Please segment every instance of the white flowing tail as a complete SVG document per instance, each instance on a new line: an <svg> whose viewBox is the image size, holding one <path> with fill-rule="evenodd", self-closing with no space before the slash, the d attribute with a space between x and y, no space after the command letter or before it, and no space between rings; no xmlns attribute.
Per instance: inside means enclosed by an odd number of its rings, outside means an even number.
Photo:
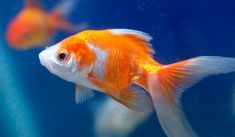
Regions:
<svg viewBox="0 0 235 137"><path fill-rule="evenodd" d="M69 32L76 33L84 30L88 28L89 26L89 24L85 22L82 22L78 24L74 24L67 21L67 18L75 8L78 4L81 1L79 0L61 0L57 5L51 12L49 15L50 19L51 25L52 28ZM79 13L78 13L76 18L79 18Z"/></svg>
<svg viewBox="0 0 235 137"><path fill-rule="evenodd" d="M56 6L53 10L59 12L60 12L60 15L61 13L64 17L69 16L69 13L70 15L73 9L74 11L75 6L81 1L79 0L61 0Z"/></svg>
<svg viewBox="0 0 235 137"><path fill-rule="evenodd" d="M184 114L181 110L181 106L180 99L181 93L187 88L188 88L203 78L211 75L223 73L227 73L235 71L235 58L230 58L214 56L203 56L201 57L193 58L191 59L160 67L161 68L154 73L150 73L148 76L148 86L160 124L168 137L198 137L189 124Z"/></svg>

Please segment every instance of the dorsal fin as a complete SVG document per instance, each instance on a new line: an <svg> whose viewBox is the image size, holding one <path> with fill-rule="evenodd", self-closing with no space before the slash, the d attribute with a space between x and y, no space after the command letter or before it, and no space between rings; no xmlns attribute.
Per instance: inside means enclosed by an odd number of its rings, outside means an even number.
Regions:
<svg viewBox="0 0 235 137"><path fill-rule="evenodd" d="M62 16L64 18L68 16L70 15L68 14L72 14L71 13L80 1L78 0L60 0L52 10L51 13L54 14L52 13L60 14L60 16Z"/></svg>
<svg viewBox="0 0 235 137"><path fill-rule="evenodd" d="M36 0L25 0L25 7L38 7L42 8L42 5Z"/></svg>
<svg viewBox="0 0 235 137"><path fill-rule="evenodd" d="M152 37L148 34L141 31L134 30L130 29L110 29L110 31L112 34L125 36L126 37L136 43L137 47L138 46L148 54L152 56L155 52L150 43L150 42L152 39Z"/></svg>

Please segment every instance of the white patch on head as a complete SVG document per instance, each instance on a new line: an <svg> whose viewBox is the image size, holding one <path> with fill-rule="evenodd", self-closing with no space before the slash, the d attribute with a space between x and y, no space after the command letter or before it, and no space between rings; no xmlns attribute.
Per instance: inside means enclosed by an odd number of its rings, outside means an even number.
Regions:
<svg viewBox="0 0 235 137"><path fill-rule="evenodd" d="M77 62L79 62L75 56L76 55L71 54L70 56L71 56L69 60L66 62L62 62L57 59L58 50L61 44L62 43L59 43L55 45L45 49L39 54L39 58L42 65L45 67L52 73L63 79L88 88L97 90L101 91L97 87L93 85L87 77L87 74L90 72L94 65L93 64L85 68L81 69L78 68L78 66Z"/></svg>
<svg viewBox="0 0 235 137"><path fill-rule="evenodd" d="M56 60L54 56L56 53L56 52L61 44L59 43L50 47L46 47L46 49L39 53L39 59L41 64L46 67L49 71L53 73L52 70L53 72L54 67L51 62L56 62Z"/></svg>
<svg viewBox="0 0 235 137"><path fill-rule="evenodd" d="M77 62L75 57L73 56L75 55L71 55L70 60L69 58L68 62L62 62L57 59L57 52L61 44L62 43L59 43L55 45L48 48L47 48L39 54L39 58L42 65L46 67L50 72L60 77L61 78L71 82L74 82L75 80L75 74L77 74ZM83 74L78 73L81 75Z"/></svg>
<svg viewBox="0 0 235 137"><path fill-rule="evenodd" d="M105 71L106 65L107 55L108 55L107 51L105 51L97 47L92 44L87 44L90 49L95 52L97 59L94 65L93 74L97 77L102 78L100 79L104 78Z"/></svg>

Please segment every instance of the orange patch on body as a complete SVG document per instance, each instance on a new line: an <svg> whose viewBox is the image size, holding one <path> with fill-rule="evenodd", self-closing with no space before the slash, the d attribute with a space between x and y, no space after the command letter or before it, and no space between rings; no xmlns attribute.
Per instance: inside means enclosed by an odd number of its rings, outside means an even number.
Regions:
<svg viewBox="0 0 235 137"><path fill-rule="evenodd" d="M129 56L125 54L125 52L115 50L110 52L106 61L105 68L104 80L105 80L113 85L115 85L116 88L121 89L126 87L130 84L131 80L131 69L130 58Z"/></svg>
<svg viewBox="0 0 235 137"><path fill-rule="evenodd" d="M104 49L105 50L112 50L118 49L122 51L133 52L140 54L150 55L152 50L151 49L146 41L143 40L145 39L139 36L128 34L121 35L113 34L109 31L111 30L99 30L95 31L91 30L87 30L77 34L75 37L82 39L89 43L93 43L92 44Z"/></svg>
<svg viewBox="0 0 235 137"><path fill-rule="evenodd" d="M37 23L46 22L47 20L46 21L47 17L47 14L43 9L34 7L29 7L23 10L22 11L18 16L18 19L22 20L26 20L31 23Z"/></svg>
<svg viewBox="0 0 235 137"><path fill-rule="evenodd" d="M106 61L105 68L104 80L110 83L116 87L116 88L121 89L127 87L132 81L133 77L139 76L141 74L136 74L136 67L141 67L145 69L152 69L153 71L158 68L152 66L161 65L152 60L153 50L148 42L145 38L138 35L130 34L116 34L109 30L87 30L74 35L77 39L80 39L101 49L108 53L108 56ZM144 82L142 87L146 87L146 82L142 80L138 81ZM138 78L143 78L142 76Z"/></svg>

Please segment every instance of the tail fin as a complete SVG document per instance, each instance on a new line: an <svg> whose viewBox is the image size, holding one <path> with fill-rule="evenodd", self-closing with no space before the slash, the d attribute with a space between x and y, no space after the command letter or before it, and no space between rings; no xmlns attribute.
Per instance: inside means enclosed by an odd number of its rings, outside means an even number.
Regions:
<svg viewBox="0 0 235 137"><path fill-rule="evenodd" d="M60 0L60 1L55 7L52 12L56 12L64 16L64 17L69 16L76 5L79 1L80 0Z"/></svg>
<svg viewBox="0 0 235 137"><path fill-rule="evenodd" d="M155 73L149 74L148 79L148 83L149 91L152 97L155 109L160 123L163 129L168 137L197 137L196 133L193 130L187 121L185 115L181 110L181 106L179 98L181 94L184 90L200 80L201 79L209 75L224 73L228 73L234 71L235 71L235 59L234 58L202 56L204 57L199 57L187 60L173 64L169 65L163 66Z"/></svg>
<svg viewBox="0 0 235 137"><path fill-rule="evenodd" d="M58 30L62 30L67 32L76 33L83 30L87 29L89 25L88 23L84 22L77 25L73 24L66 20L66 18L72 11L76 5L79 1L80 0L61 0L61 1L52 11L49 15L49 19L50 25L53 29Z"/></svg>

